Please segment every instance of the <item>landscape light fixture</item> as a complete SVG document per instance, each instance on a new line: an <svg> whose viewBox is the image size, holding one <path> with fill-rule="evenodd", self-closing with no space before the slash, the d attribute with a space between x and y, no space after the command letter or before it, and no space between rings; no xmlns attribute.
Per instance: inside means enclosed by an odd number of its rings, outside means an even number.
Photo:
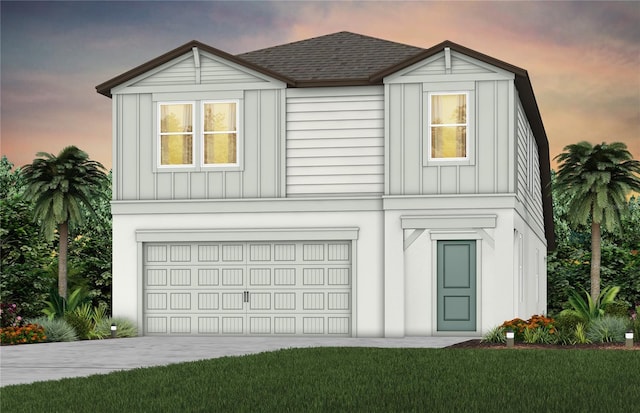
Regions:
<svg viewBox="0 0 640 413"><path fill-rule="evenodd" d="M625 333L625 338L626 346L627 348L631 348L633 347L633 343L634 335L633 331L629 331Z"/></svg>
<svg viewBox="0 0 640 413"><path fill-rule="evenodd" d="M116 338L117 332L117 327L115 323L112 323L110 328L111 330L111 338Z"/></svg>
<svg viewBox="0 0 640 413"><path fill-rule="evenodd" d="M513 348L514 346L515 333L511 330L507 330L506 333L506 343L508 348Z"/></svg>

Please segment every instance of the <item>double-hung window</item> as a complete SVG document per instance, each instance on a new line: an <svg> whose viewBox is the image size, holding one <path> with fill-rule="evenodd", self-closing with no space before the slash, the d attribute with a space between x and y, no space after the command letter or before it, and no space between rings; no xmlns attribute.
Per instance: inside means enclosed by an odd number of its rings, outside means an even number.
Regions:
<svg viewBox="0 0 640 413"><path fill-rule="evenodd" d="M469 122L467 114L469 95L465 92L458 93L431 93L429 97L429 124L428 131L429 137L428 150L430 160L462 160L469 159L469 147L467 139L467 134L469 126Z"/></svg>
<svg viewBox="0 0 640 413"><path fill-rule="evenodd" d="M160 151L159 162L161 166L192 166L194 163L193 151L194 153L194 133L193 129L194 121L194 103L188 103L175 102L175 103L159 104L159 141Z"/></svg>
<svg viewBox="0 0 640 413"><path fill-rule="evenodd" d="M219 101L165 102L158 102L158 166L162 168L187 167L197 170L203 167L239 167L239 102L235 100Z"/></svg>
<svg viewBox="0 0 640 413"><path fill-rule="evenodd" d="M238 161L238 127L237 102L222 102L203 102L203 117L203 165L209 166L216 165L237 165Z"/></svg>

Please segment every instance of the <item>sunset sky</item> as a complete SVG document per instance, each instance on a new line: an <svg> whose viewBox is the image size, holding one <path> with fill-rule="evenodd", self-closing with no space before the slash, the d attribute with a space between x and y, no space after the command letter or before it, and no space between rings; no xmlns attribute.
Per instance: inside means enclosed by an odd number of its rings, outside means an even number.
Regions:
<svg viewBox="0 0 640 413"><path fill-rule="evenodd" d="M95 92L95 86L193 39L234 54L341 31L349 31L425 48L449 40L525 69L529 73L550 144L551 158L555 157L565 145L584 140L594 143L624 141L636 159L640 159L640 2L437 2L423 1L401 2L270 2L22 2L0 1L1 24L1 153L18 167L31 162L38 151L58 153L64 146L75 145L88 152L91 158L111 168L111 100Z"/></svg>

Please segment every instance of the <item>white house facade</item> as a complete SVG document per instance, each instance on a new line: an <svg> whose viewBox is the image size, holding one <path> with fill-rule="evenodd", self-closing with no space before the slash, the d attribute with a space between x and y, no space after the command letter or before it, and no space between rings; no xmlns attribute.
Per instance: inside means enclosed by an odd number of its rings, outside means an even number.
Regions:
<svg viewBox="0 0 640 413"><path fill-rule="evenodd" d="M553 246L548 144L527 71L450 42L424 49L346 32L342 32L234 56L194 40L96 87L113 102L113 314L135 320L142 335L315 335L365 337L388 337L481 334L508 319L546 312L546 251Z"/></svg>

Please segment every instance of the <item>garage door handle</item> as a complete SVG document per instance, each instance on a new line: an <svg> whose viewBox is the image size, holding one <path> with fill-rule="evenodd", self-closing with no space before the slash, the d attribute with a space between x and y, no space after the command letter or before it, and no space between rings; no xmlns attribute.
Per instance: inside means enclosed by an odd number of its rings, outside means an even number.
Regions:
<svg viewBox="0 0 640 413"><path fill-rule="evenodd" d="M244 302L249 302L249 292L247 291L246 290L243 294Z"/></svg>

